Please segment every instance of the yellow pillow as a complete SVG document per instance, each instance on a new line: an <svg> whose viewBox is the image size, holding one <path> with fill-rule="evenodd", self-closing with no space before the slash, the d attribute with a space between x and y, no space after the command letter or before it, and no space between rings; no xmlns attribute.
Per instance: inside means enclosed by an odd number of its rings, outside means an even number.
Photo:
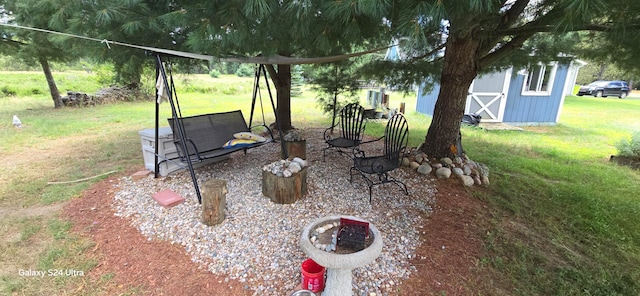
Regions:
<svg viewBox="0 0 640 296"><path fill-rule="evenodd" d="M248 132L238 132L240 133L235 133L234 136L237 139L252 140L256 142L265 142L267 139L264 137Z"/></svg>
<svg viewBox="0 0 640 296"><path fill-rule="evenodd" d="M253 140L243 139L234 139L227 141L223 146L223 148L228 149L228 148L241 147L250 146L256 143L257 142Z"/></svg>

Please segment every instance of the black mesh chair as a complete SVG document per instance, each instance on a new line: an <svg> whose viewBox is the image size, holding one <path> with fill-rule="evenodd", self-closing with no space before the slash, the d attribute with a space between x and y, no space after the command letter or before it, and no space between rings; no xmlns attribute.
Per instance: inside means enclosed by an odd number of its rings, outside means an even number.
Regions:
<svg viewBox="0 0 640 296"><path fill-rule="evenodd" d="M406 185L402 182L389 175L390 172L400 167L404 156L408 139L408 125L406 120L402 114L397 114L389 119L383 136L384 142L384 149L382 155L374 156L365 156L364 151L358 150L354 158L354 164L350 171L350 182L352 182L354 175L360 174L368 184L369 189L370 203L372 198L372 186L390 183L396 183L408 196L408 191Z"/></svg>
<svg viewBox="0 0 640 296"><path fill-rule="evenodd" d="M340 111L339 122L324 131L324 139L328 146L323 149L323 161L324 161L327 150L334 150L341 153L346 153L348 149L355 149L362 143L362 134L365 128L365 124L364 115L365 111L363 107L356 103L352 103L347 105ZM333 137L332 134L334 128L339 127L340 133L338 137Z"/></svg>

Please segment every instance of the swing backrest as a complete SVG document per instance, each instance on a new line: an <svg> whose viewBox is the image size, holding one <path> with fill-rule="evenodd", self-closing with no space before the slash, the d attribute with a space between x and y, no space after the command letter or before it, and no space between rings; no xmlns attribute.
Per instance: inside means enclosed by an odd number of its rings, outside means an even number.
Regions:
<svg viewBox="0 0 640 296"><path fill-rule="evenodd" d="M226 142L234 138L234 134L240 132L250 132L243 115L240 110L227 112L208 114L178 118L177 120L181 121L184 128L186 139L189 143L187 145L188 154L185 152L179 142L180 138L176 120L169 118L168 120L173 132L174 139L181 156L199 154L203 154L215 150L221 149Z"/></svg>

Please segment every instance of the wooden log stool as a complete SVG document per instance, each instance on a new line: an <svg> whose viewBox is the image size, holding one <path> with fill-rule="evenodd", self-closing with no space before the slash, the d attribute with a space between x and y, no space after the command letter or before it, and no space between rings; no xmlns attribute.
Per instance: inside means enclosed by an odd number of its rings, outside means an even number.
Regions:
<svg viewBox="0 0 640 296"><path fill-rule="evenodd" d="M277 204L290 204L303 197L307 192L307 166L297 173L294 173L291 177L278 176L268 171L262 171L262 193L271 199L271 201Z"/></svg>
<svg viewBox="0 0 640 296"><path fill-rule="evenodd" d="M224 220L225 216L227 185L225 180L215 179L207 180L203 185L202 198L202 220L203 224L210 226L218 224Z"/></svg>
<svg viewBox="0 0 640 296"><path fill-rule="evenodd" d="M283 140L284 145L284 149L281 153L281 158L284 159L288 159L286 158L293 159L294 157L298 157L302 159L306 159L306 140L302 140L290 141L285 140L284 142Z"/></svg>

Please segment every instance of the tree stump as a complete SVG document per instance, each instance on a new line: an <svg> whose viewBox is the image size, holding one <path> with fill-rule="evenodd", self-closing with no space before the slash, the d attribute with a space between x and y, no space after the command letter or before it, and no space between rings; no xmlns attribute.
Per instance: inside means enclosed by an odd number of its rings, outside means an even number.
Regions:
<svg viewBox="0 0 640 296"><path fill-rule="evenodd" d="M225 219L226 196L227 191L226 180L212 179L207 181L203 184L202 197L202 220L203 224L210 226L221 223Z"/></svg>
<svg viewBox="0 0 640 296"><path fill-rule="evenodd" d="M266 171L262 171L262 193L271 199L271 201L277 204L290 204L303 197L307 192L307 184L306 180L307 176L307 166L300 171L301 172L296 173L289 177L280 177L270 172Z"/></svg>
<svg viewBox="0 0 640 296"><path fill-rule="evenodd" d="M281 158L283 159L290 158L288 159L293 159L294 157L298 157L302 159L306 159L306 140L286 141L285 139L284 144L284 149L286 150L281 151Z"/></svg>

